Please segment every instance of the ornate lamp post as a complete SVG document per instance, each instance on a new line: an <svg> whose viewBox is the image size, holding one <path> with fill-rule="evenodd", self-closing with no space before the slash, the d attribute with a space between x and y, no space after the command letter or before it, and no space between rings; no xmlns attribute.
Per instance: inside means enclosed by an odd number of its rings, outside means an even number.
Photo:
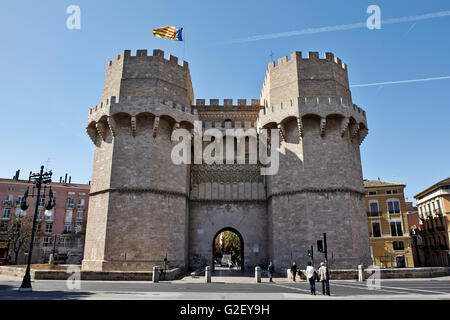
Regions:
<svg viewBox="0 0 450 320"><path fill-rule="evenodd" d="M34 242L35 228L38 212L39 203L41 198L45 198L46 187L45 186L43 194L41 197L41 188L42 184L46 184L51 182L52 171L44 173L44 166L41 166L40 173L31 173L30 171L29 181L33 180L34 185L33 190L32 197L34 197L34 187L38 188L36 196L37 197L33 219L32 229L30 243L27 260L27 266L24 278L22 283L19 289L20 292L32 291L30 271L30 267L31 263L32 253ZM21 205L21 210L27 210L28 206L26 202L28 195L28 188L25 192ZM50 211L53 207L52 201L53 194L50 186L48 197L49 195L49 200L46 209Z"/></svg>

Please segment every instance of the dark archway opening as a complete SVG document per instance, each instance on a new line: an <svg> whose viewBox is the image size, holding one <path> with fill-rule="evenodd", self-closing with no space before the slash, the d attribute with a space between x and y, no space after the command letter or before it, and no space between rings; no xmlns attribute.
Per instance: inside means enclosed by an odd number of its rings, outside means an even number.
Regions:
<svg viewBox="0 0 450 320"><path fill-rule="evenodd" d="M238 231L233 228L228 227L220 230L214 236L212 244L212 270L231 270L244 271L244 243L242 235Z"/></svg>

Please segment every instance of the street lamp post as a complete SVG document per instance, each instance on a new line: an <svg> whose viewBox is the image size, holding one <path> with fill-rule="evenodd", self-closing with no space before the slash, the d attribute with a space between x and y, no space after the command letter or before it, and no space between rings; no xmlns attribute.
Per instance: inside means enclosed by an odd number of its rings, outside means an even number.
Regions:
<svg viewBox="0 0 450 320"><path fill-rule="evenodd" d="M40 172L34 174L30 172L29 181L33 180L34 185L37 189L37 197L33 219L30 243L27 260L27 266L25 274L21 285L19 289L20 292L32 291L30 271L31 265L32 252L34 243L35 227L38 213L38 209L40 201L41 195L40 196L42 184L46 184L51 182L52 171L44 173L44 166L41 166ZM49 201L46 207L47 210L51 210L53 208L52 201L53 194L50 186L49 195ZM21 205L21 209L25 210L29 207L26 203L26 199L28 196L28 188L24 195ZM45 190L44 188L43 198L45 198ZM34 196L34 194L31 195Z"/></svg>

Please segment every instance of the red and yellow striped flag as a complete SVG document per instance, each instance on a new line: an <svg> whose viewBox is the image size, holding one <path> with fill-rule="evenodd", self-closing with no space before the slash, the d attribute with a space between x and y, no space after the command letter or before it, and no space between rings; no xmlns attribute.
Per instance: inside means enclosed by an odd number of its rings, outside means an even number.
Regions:
<svg viewBox="0 0 450 320"><path fill-rule="evenodd" d="M161 28L153 29L153 36L162 38L166 38L179 41L183 41L182 36L182 32L183 28L178 28L171 26L167 26Z"/></svg>

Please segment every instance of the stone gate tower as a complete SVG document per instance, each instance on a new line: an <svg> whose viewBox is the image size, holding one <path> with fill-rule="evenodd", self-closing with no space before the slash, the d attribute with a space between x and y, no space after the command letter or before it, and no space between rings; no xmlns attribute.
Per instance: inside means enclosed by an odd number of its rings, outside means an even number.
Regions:
<svg viewBox="0 0 450 320"><path fill-rule="evenodd" d="M101 103L89 111L87 132L95 145L95 150L90 199L93 203L88 207L91 211L88 220L84 258L82 268L86 270L150 270L153 265L160 263L167 253L174 264L184 266L187 259L188 196L189 190L188 169L186 165L174 165L171 160L172 144L170 140L172 130L179 127L192 127L196 115L193 107L193 92L188 64L179 65L176 57L170 56L167 61L162 50L154 50L153 55L148 56L147 50L138 50L136 56L131 56L131 51L127 50L107 63L104 89Z"/></svg>
<svg viewBox="0 0 450 320"><path fill-rule="evenodd" d="M326 232L329 251L333 253L333 267L353 268L360 263L366 264L370 262L369 241L365 212L364 193L359 146L368 133L365 112L353 104L349 87L347 67L331 53L326 53L323 59L320 59L317 52L311 52L305 59L300 52L295 52L278 60L278 66L273 62L269 64L261 93L261 103L265 107L260 112L257 125L261 128L278 128L281 136L280 157L280 169L277 175L269 176L267 184L267 203L269 230L269 253L272 258L283 265L289 265L295 257L301 256L300 262L304 264L308 261L304 253L318 239L322 239L322 233ZM315 254L316 258L323 259L322 254Z"/></svg>
<svg viewBox="0 0 450 320"><path fill-rule="evenodd" d="M212 254L215 236L223 230L231 230L237 233L243 243L242 259L246 269L273 260L280 270L295 261L302 266L307 262L306 250L327 231L328 245L334 268L354 268L359 264L371 264L364 201L364 193L359 146L368 132L365 112L352 103L346 66L329 52L322 60L314 51L305 59L300 51L269 64L259 100L254 98L249 105L245 99L238 99L236 104L230 99L195 100L187 62L179 66L177 57L164 58L162 50L154 50L150 57L145 50L138 50L135 57L127 50L107 63L102 102L89 110L87 132L95 145L94 159L83 265L83 270L149 270L155 265L162 265L166 255L172 266L192 269L212 262ZM260 164L175 165L171 159L171 150L176 143L171 141L171 133L178 128L193 129L195 120L201 120L203 129L212 128L277 129L281 141L279 146L271 145L271 149L280 151L279 172L271 177L259 175Z"/></svg>

